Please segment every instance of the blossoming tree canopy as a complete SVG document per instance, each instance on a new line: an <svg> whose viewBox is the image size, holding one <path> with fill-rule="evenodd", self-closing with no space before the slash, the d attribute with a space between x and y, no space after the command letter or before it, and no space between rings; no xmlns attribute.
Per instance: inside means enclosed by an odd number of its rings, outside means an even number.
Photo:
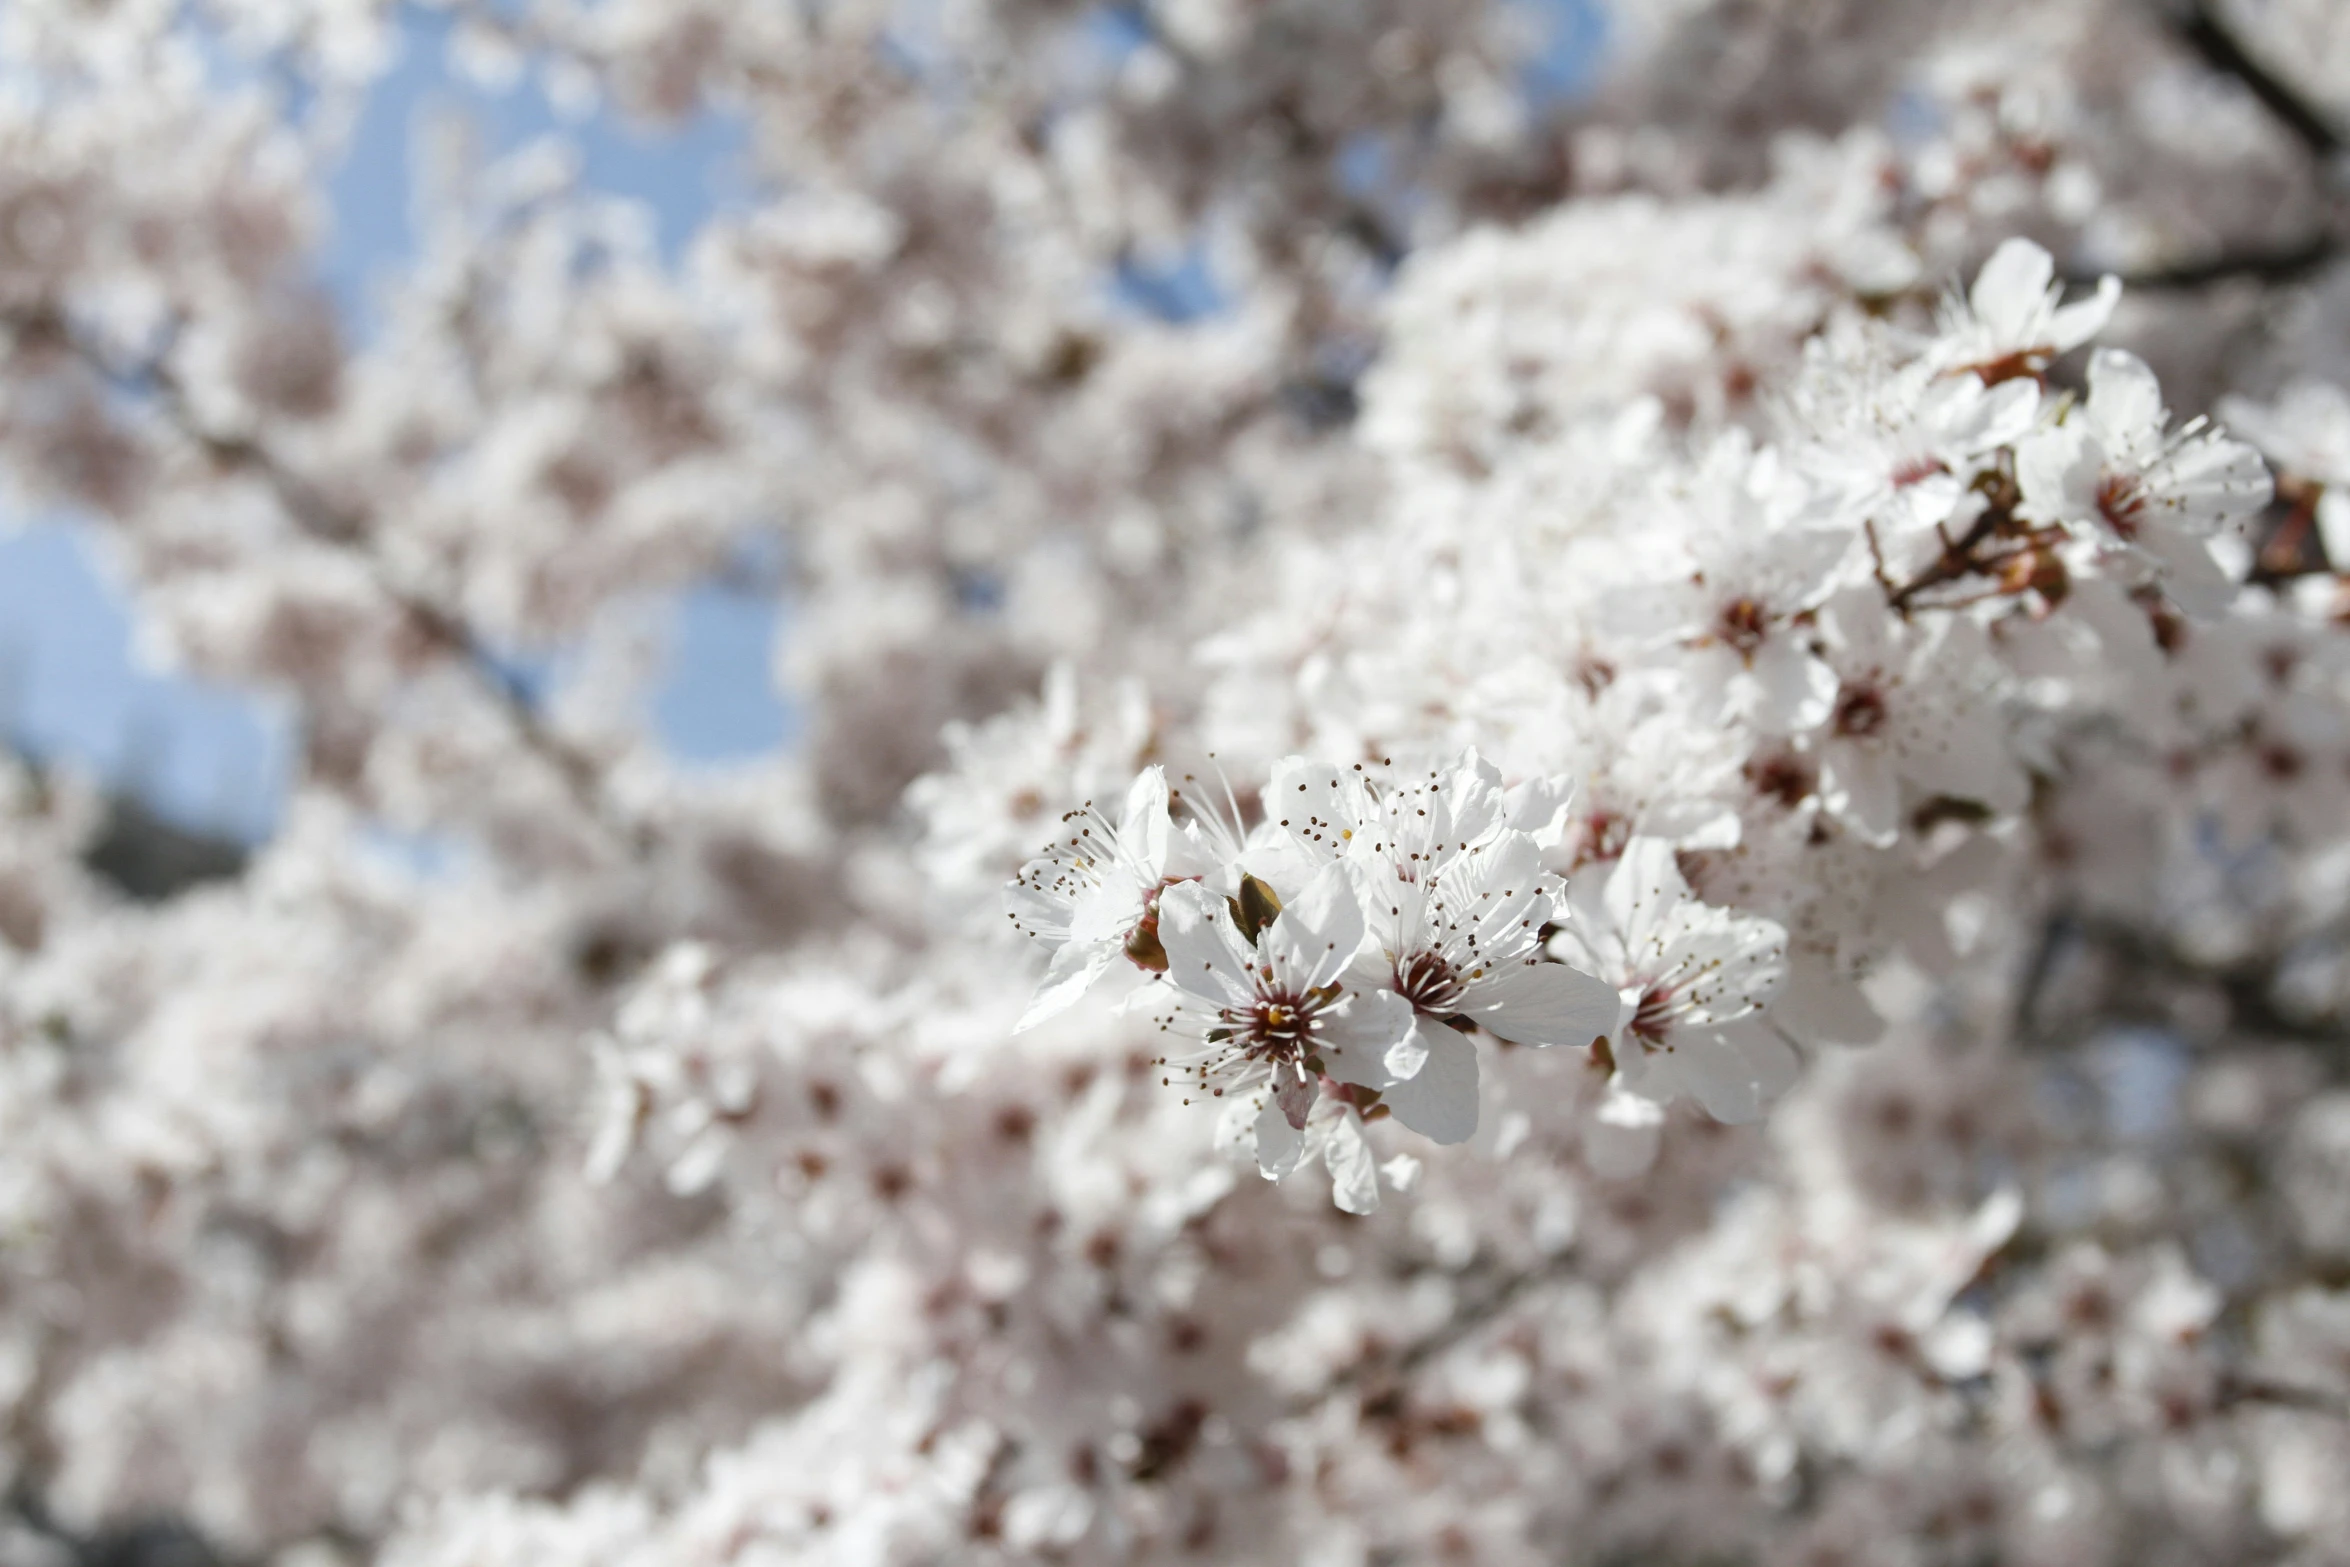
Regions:
<svg viewBox="0 0 2350 1567"><path fill-rule="evenodd" d="M195 875L121 853L126 788L15 747L0 762L0 1565L234 1560L276 1567L1044 1563L1733 1563L1755 1567L2325 1567L2350 1548L2350 281L2339 186L2350 129L2350 19L2319 0L1754 0L814 4L27 0L0 10L0 465L20 516L71 520L160 658L281 712L295 756L278 834ZM661 742L662 624L714 584L773 611L787 744L711 768ZM683 126L737 150L720 198L644 209L597 187L595 152ZM360 301L333 259L370 221L347 162L436 94L412 130L410 235Z"/></svg>

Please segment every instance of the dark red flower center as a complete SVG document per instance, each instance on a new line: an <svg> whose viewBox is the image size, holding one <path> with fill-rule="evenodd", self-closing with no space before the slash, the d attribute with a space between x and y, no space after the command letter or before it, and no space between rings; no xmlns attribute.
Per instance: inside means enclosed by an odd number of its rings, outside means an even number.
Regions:
<svg viewBox="0 0 2350 1567"><path fill-rule="evenodd" d="M2149 502L2142 482L2133 475L2107 474L2101 478L2096 491L2096 503L2100 516L2125 540L2135 539Z"/></svg>
<svg viewBox="0 0 2350 1567"><path fill-rule="evenodd" d="M1869 738L1883 732L1888 716L1887 704L1881 692L1870 686L1848 686L1840 693L1833 716L1833 726L1837 735L1848 738Z"/></svg>
<svg viewBox="0 0 2350 1567"><path fill-rule="evenodd" d="M1762 604L1750 596L1740 596L1722 607L1715 629L1715 635L1726 645L1743 655L1750 656L1760 647L1769 632L1767 612Z"/></svg>
<svg viewBox="0 0 2350 1567"><path fill-rule="evenodd" d="M1394 988L1421 1013L1442 1018L1458 1013L1465 991L1465 979L1449 961L1436 952L1418 951L1397 959L1394 968Z"/></svg>

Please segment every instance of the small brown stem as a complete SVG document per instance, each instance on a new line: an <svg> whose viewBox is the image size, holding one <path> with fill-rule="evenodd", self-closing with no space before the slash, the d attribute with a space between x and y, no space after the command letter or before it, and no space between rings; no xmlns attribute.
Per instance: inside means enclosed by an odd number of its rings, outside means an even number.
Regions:
<svg viewBox="0 0 2350 1567"><path fill-rule="evenodd" d="M2345 149L2343 135L2330 118L2250 52L2209 0L2191 0L2172 22L2178 36L2208 67L2237 81L2321 163L2329 163Z"/></svg>
<svg viewBox="0 0 2350 1567"><path fill-rule="evenodd" d="M1974 552L1995 535L2005 518L2005 509L1994 507L1985 510L1963 537L1954 542L1945 538L1943 551L1938 558L1906 583L1888 592L1888 603L1897 611L1905 614L1919 594L1978 572L1983 564L1975 558Z"/></svg>

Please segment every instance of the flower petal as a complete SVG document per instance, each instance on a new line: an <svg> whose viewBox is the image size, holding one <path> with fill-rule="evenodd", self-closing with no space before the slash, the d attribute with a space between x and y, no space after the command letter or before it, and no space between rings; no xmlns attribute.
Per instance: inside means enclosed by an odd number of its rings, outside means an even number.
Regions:
<svg viewBox="0 0 2350 1567"><path fill-rule="evenodd" d="M1309 989L1334 982L1354 958L1365 937L1366 925L1353 874L1345 864L1334 862L1323 866L1260 936L1260 950L1284 981Z"/></svg>
<svg viewBox="0 0 2350 1567"><path fill-rule="evenodd" d="M1261 1174L1268 1180L1280 1180L1295 1168L1304 1149L1305 1141L1302 1130L1292 1124L1279 1105L1268 1098L1255 1120L1255 1156Z"/></svg>
<svg viewBox="0 0 2350 1567"><path fill-rule="evenodd" d="M2168 418L2157 379L2151 369L2136 356L2120 349L2100 348L2092 355L2088 370L2088 392L2083 413L2109 448L2144 452L2158 445Z"/></svg>
<svg viewBox="0 0 2350 1567"><path fill-rule="evenodd" d="M1605 923L1621 933L1621 943L1626 953L1637 953L1651 946L1664 919L1692 896L1675 860L1674 845L1662 839L1643 836L1630 840L1606 883L1604 897Z"/></svg>
<svg viewBox="0 0 2350 1567"><path fill-rule="evenodd" d="M1416 1075L1387 1089L1382 1098L1402 1124L1440 1144L1457 1144L1474 1135L1478 1119L1478 1067L1474 1043L1455 1030L1423 1018L1416 1023L1415 1035L1426 1057Z"/></svg>
<svg viewBox="0 0 2350 1567"><path fill-rule="evenodd" d="M2121 298L2122 288L2117 276L2106 274L2089 297L2061 307L2053 312L2045 346L2058 353L2068 351L2101 332L2111 320Z"/></svg>
<svg viewBox="0 0 2350 1567"><path fill-rule="evenodd" d="M1468 985L1462 1011L1489 1032L1513 1042L1541 1047L1556 1045L1588 1047L1595 1038L1611 1033L1617 1024L1621 1003L1615 987L1565 964L1550 962L1517 962L1501 965Z"/></svg>
<svg viewBox="0 0 2350 1567"><path fill-rule="evenodd" d="M1276 1068L1272 1082L1273 1104L1292 1129L1303 1131L1320 1094L1317 1083L1294 1064Z"/></svg>
<svg viewBox="0 0 2350 1567"><path fill-rule="evenodd" d="M2025 333L2034 315L2043 308L2054 273L2054 259L2043 247L2020 237L2005 240L1980 269L1967 297L1973 314L2002 340L2013 340Z"/></svg>
<svg viewBox="0 0 2350 1567"><path fill-rule="evenodd" d="M1322 1153L1332 1178L1334 1203L1343 1211L1354 1214L1368 1214L1378 1210L1379 1196L1376 1163L1356 1116L1349 1111L1331 1124L1324 1137Z"/></svg>
<svg viewBox="0 0 2350 1567"><path fill-rule="evenodd" d="M1018 929L1039 940L1056 943L1069 940L1072 900L1054 884L1063 871L1056 862L1041 859L1028 862L1014 881L1003 889L1003 907Z"/></svg>
<svg viewBox="0 0 2350 1567"><path fill-rule="evenodd" d="M2148 527L2139 538L2139 548L2162 564L2162 588L2181 610L2199 619L2212 619L2225 612L2235 593L2235 586L2201 539L2165 526Z"/></svg>
<svg viewBox="0 0 2350 1567"><path fill-rule="evenodd" d="M1784 633L1767 637L1756 651L1749 674L1751 697L1749 716L1758 728L1773 734L1791 734L1810 730L1825 722L1833 710L1839 681L1830 667Z"/></svg>
<svg viewBox="0 0 2350 1567"><path fill-rule="evenodd" d="M1267 819L1285 830L1292 844L1314 865L1325 862L1344 852L1351 832L1366 816L1370 804L1359 774L1345 772L1330 763L1294 756L1275 763L1263 795Z"/></svg>
<svg viewBox="0 0 2350 1567"><path fill-rule="evenodd" d="M1315 1043L1327 1075L1338 1081L1383 1090L1399 1076L1394 1067L1395 1052L1411 1033L1415 1015L1409 1002L1390 990L1351 991L1336 1011L1325 1015Z"/></svg>
<svg viewBox="0 0 2350 1567"><path fill-rule="evenodd" d="M1118 954L1114 947L1071 943L1056 952L1041 983L1014 1029L1015 1033L1025 1031L1066 1009L1082 996L1110 966Z"/></svg>
<svg viewBox="0 0 2350 1567"><path fill-rule="evenodd" d="M1129 790L1118 831L1123 846L1138 863L1138 868L1155 878L1164 870L1171 832L1170 797L1162 766L1153 765L1143 770Z"/></svg>
<svg viewBox="0 0 2350 1567"><path fill-rule="evenodd" d="M1507 830L1473 852L1462 855L1444 879L1440 894L1449 905L1447 919L1470 924L1472 939L1467 945L1474 956L1500 963L1532 951L1539 939L1539 928L1549 920L1551 879L1546 876L1541 854L1531 835Z"/></svg>
<svg viewBox="0 0 2350 1567"><path fill-rule="evenodd" d="M1506 824L1512 828L1530 834L1538 846L1555 845L1561 836L1562 817L1571 807L1578 793L1577 783L1570 775L1560 774L1526 779L1507 791L1504 799Z"/></svg>
<svg viewBox="0 0 2350 1567"><path fill-rule="evenodd" d="M1874 746L1851 741L1831 741L1821 748L1820 795L1827 809L1863 840L1877 847L1889 847L1899 839L1900 829L1898 776L1889 758Z"/></svg>
<svg viewBox="0 0 2350 1567"><path fill-rule="evenodd" d="M1167 978L1180 988L1219 1007L1245 1005L1253 1001L1257 989L1250 971L1253 954L1233 927L1223 902L1197 883L1184 883L1165 889L1158 902L1160 940L1168 956Z"/></svg>
<svg viewBox="0 0 2350 1567"><path fill-rule="evenodd" d="M1693 903L1686 906L1683 927L1664 948L1670 975L1679 990L1677 1009L1685 1023L1702 1028L1717 1026L1756 1012L1772 998L1784 982L1787 968L1787 934L1777 922Z"/></svg>
<svg viewBox="0 0 2350 1567"><path fill-rule="evenodd" d="M1691 1032L1678 1038L1673 1060L1678 1077L1713 1118L1733 1125L1759 1120L1771 1101L1791 1085L1798 1071L1794 1053L1769 1028L1754 1022L1711 1031Z"/></svg>
<svg viewBox="0 0 2350 1567"><path fill-rule="evenodd" d="M2016 450L2016 473L2022 497L2020 515L2038 522L2087 522L2095 516L2095 492L2102 453L2083 431L2071 426L2042 431L2026 439Z"/></svg>
<svg viewBox="0 0 2350 1567"><path fill-rule="evenodd" d="M1072 900L1069 919L1069 940L1075 944L1109 944L1114 948L1121 945L1143 915L1146 889L1119 865L1114 863L1104 867L1109 874L1104 881L1084 889Z"/></svg>

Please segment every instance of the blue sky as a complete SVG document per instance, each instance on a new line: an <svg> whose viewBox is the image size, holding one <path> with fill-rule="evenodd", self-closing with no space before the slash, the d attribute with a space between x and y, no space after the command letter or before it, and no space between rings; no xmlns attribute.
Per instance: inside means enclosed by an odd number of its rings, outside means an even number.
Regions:
<svg viewBox="0 0 2350 1567"><path fill-rule="evenodd" d="M240 693L158 672L134 657L132 627L123 596L107 579L78 529L62 522L40 522L0 537L0 718L12 742L40 756L61 759L130 785L175 821L245 838L264 837L274 824L285 764L286 728L273 706Z"/></svg>
<svg viewBox="0 0 2350 1567"><path fill-rule="evenodd" d="M126 603L70 520L34 519L0 537L0 722L14 742L38 755L72 762L134 787L161 813L186 825L258 840L273 831L293 747L284 711L266 699L197 682L137 658ZM380 282L412 259L410 153L422 115L451 110L467 115L492 156L559 133L577 150L587 186L645 203L671 257L712 208L745 196L741 126L715 114L667 131L648 131L604 110L576 122L558 115L531 77L504 92L486 92L448 69L446 15L410 5L398 61L375 85L328 187L334 226L318 260L320 277L362 340L370 329ZM773 593L713 582L684 594L671 611L671 664L649 707L656 730L680 762L715 766L759 756L789 742L794 720L772 685L770 652L780 624ZM1604 48L1603 15L1593 0L1533 0L1551 41L1527 74L1538 98L1579 94ZM1183 320L1214 311L1222 302L1202 258L1192 257L1170 270L1121 276L1112 284L1135 306Z"/></svg>
<svg viewBox="0 0 2350 1567"><path fill-rule="evenodd" d="M0 535L0 720L13 742L37 755L80 766L134 788L163 814L185 825L257 841L274 830L292 742L282 705L162 669L139 657L126 601L81 529L68 519L33 519ZM667 133L645 132L603 112L581 123L561 122L533 83L488 95L447 71L445 17L411 9L400 62L375 88L329 188L335 226L319 260L321 277L360 336L368 332L376 283L411 259L410 147L420 113L452 108L469 115L493 155L560 132L578 149L588 185L645 202L671 255L712 206L738 194L740 129L713 115ZM791 716L772 688L769 653L779 625L771 596L713 583L684 595L672 613L672 666L651 704L652 721L673 753L689 764L718 765L768 752L789 740Z"/></svg>

